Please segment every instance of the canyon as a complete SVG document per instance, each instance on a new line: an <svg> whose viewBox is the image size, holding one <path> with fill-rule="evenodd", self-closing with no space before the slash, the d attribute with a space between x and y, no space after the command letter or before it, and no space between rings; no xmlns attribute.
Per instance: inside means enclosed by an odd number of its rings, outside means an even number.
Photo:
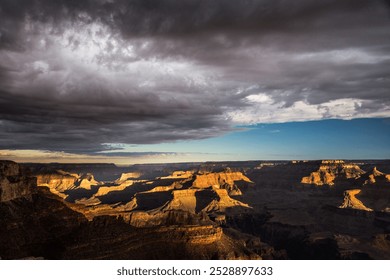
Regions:
<svg viewBox="0 0 390 280"><path fill-rule="evenodd" d="M36 258L53 259L390 259L390 161L380 160L348 161L338 160L316 161L268 161L143 164L121 167L110 164L19 164L9 161L0 161L0 258L5 259Z"/></svg>

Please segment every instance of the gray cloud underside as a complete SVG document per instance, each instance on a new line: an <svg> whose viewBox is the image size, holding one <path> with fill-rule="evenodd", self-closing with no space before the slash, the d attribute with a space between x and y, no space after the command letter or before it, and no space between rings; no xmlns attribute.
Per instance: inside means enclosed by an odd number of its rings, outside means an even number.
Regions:
<svg viewBox="0 0 390 280"><path fill-rule="evenodd" d="M240 123L268 121L266 114L276 122L295 118L297 103L309 105L313 115L306 118L360 117L385 116L390 107L390 17L388 1L338 0L308 1L266 0L222 1L169 0L109 1L10 1L0 0L0 149L34 149L83 153L93 153L111 149L110 143L144 144L206 138L224 134ZM332 105L335 100L349 100L353 103L348 116L336 113Z"/></svg>

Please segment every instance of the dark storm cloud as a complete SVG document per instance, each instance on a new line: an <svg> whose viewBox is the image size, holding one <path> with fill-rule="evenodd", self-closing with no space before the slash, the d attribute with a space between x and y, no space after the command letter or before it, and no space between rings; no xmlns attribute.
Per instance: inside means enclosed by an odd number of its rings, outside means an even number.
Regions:
<svg viewBox="0 0 390 280"><path fill-rule="evenodd" d="M214 104L201 104L199 108L180 108L180 104L170 103L165 105L160 103L157 99L143 100L109 100L91 100L84 102L69 100L56 101L39 98L14 97L2 91L0 99L0 104L2 119L0 123L0 146L17 149L36 149L72 152L92 153L111 148L103 143L158 143L162 141L174 141L178 139L200 139L215 136L216 132L221 133L226 132L231 128L226 124L221 123L220 117L221 111L214 111ZM158 109L155 105L163 106ZM184 110L188 115L183 115Z"/></svg>
<svg viewBox="0 0 390 280"><path fill-rule="evenodd" d="M232 130L235 123L270 121L261 117L269 110L274 113L273 122L295 120L295 108L301 101L313 111L306 119L338 117L329 104L336 100L351 100L353 105L349 117L386 115L390 105L389 91L390 85L390 20L387 1L349 0L296 1L282 0L239 0L235 1L213 0L160 0L108 1L0 0L0 149L34 149L83 153L93 153L113 149L108 143L143 144L198 139L220 135ZM299 119L306 118L299 111Z"/></svg>
<svg viewBox="0 0 390 280"><path fill-rule="evenodd" d="M291 32L304 32L312 23L321 25L321 17L325 16L325 26L336 26L341 22L348 23L349 17L332 22L332 15L339 16L356 12L365 12L373 6L387 1L349 0L324 0L318 1L302 0L298 1L280 0L246 0L240 1L210 0L131 0L106 1L102 0L80 0L76 1L58 0L2 0L0 4L2 23L2 46L19 46L17 33L23 29L23 22L27 17L33 21L46 22L53 24L57 32L61 31L64 20L79 21L89 23L97 20L112 27L112 32L119 32L124 36L180 36L179 40L186 39L192 39L181 36L190 36L196 33L206 33L222 31L233 31L254 33L278 31Z"/></svg>

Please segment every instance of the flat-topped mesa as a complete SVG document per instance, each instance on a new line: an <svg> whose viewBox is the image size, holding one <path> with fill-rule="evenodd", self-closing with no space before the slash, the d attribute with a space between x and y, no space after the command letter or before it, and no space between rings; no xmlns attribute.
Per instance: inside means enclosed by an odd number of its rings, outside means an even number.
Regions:
<svg viewBox="0 0 390 280"><path fill-rule="evenodd" d="M324 160L317 171L313 172L308 176L302 178L301 181L302 184L311 184L319 186L326 185L333 186L336 178L351 179L351 178L355 179L359 178L361 175L365 173L358 165L350 163L346 163L341 160Z"/></svg>
<svg viewBox="0 0 390 280"><path fill-rule="evenodd" d="M265 167L274 167L275 165L275 163L263 163L259 164L256 168L255 166L255 169L261 169Z"/></svg>
<svg viewBox="0 0 390 280"><path fill-rule="evenodd" d="M160 177L160 179L187 179L193 176L194 172L192 171L174 171L171 175L163 177Z"/></svg>
<svg viewBox="0 0 390 280"><path fill-rule="evenodd" d="M234 185L235 181L244 181L249 183L253 183L252 181L241 172L221 172L217 173L197 174L196 173L192 186L196 188L206 188L214 186L222 186L227 184L230 185Z"/></svg>
<svg viewBox="0 0 390 280"><path fill-rule="evenodd" d="M341 208L350 208L360 210L369 211L373 211L373 209L369 208L364 205L362 201L361 201L355 196L361 193L361 190L359 189L351 189L353 190L348 190L344 192L344 200L341 206L338 207Z"/></svg>
<svg viewBox="0 0 390 280"><path fill-rule="evenodd" d="M321 164L332 164L330 165L339 164L345 164L345 161L341 160L323 160L322 159Z"/></svg>
<svg viewBox="0 0 390 280"><path fill-rule="evenodd" d="M242 195L241 189L237 186L236 182L254 183L241 172L231 172L228 170L224 172L214 173L206 173L198 174L194 175L194 180L192 183L192 188L200 188L202 189L207 188L220 189L224 189L228 190L229 195L233 196L237 196Z"/></svg>
<svg viewBox="0 0 390 280"><path fill-rule="evenodd" d="M36 183L36 179L26 176L22 171L20 167L17 163L10 161L0 161L0 202L4 202L12 200L17 198L24 197L30 197L35 191Z"/></svg>
<svg viewBox="0 0 390 280"><path fill-rule="evenodd" d="M130 179L137 179L142 176L142 174L138 172L129 172L127 173L122 173L120 177L121 178L118 178L115 182L115 183L120 184Z"/></svg>

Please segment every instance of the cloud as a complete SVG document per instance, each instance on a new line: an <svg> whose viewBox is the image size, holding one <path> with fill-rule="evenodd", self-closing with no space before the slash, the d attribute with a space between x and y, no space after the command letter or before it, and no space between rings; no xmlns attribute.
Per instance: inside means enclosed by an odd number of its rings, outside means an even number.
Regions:
<svg viewBox="0 0 390 280"><path fill-rule="evenodd" d="M299 1L278 0L214 1L185 0L81 1L18 0L0 1L0 149L30 149L82 154L94 154L115 149L110 143L148 144L208 138L224 134L243 124L336 118L389 117L390 59L389 18L384 1L343 0Z"/></svg>
<svg viewBox="0 0 390 280"><path fill-rule="evenodd" d="M329 101L318 104L310 104L304 101L296 101L290 106L284 106L284 103L276 101L270 98L265 101L266 95L262 94L248 96L248 100L252 103L252 106L229 113L230 118L237 123L255 124L258 123L277 123L314 120L329 119L335 118L348 120L356 118L385 118L389 116L388 112L390 108L390 106L386 106L380 105L374 102L360 99L344 98Z"/></svg>

